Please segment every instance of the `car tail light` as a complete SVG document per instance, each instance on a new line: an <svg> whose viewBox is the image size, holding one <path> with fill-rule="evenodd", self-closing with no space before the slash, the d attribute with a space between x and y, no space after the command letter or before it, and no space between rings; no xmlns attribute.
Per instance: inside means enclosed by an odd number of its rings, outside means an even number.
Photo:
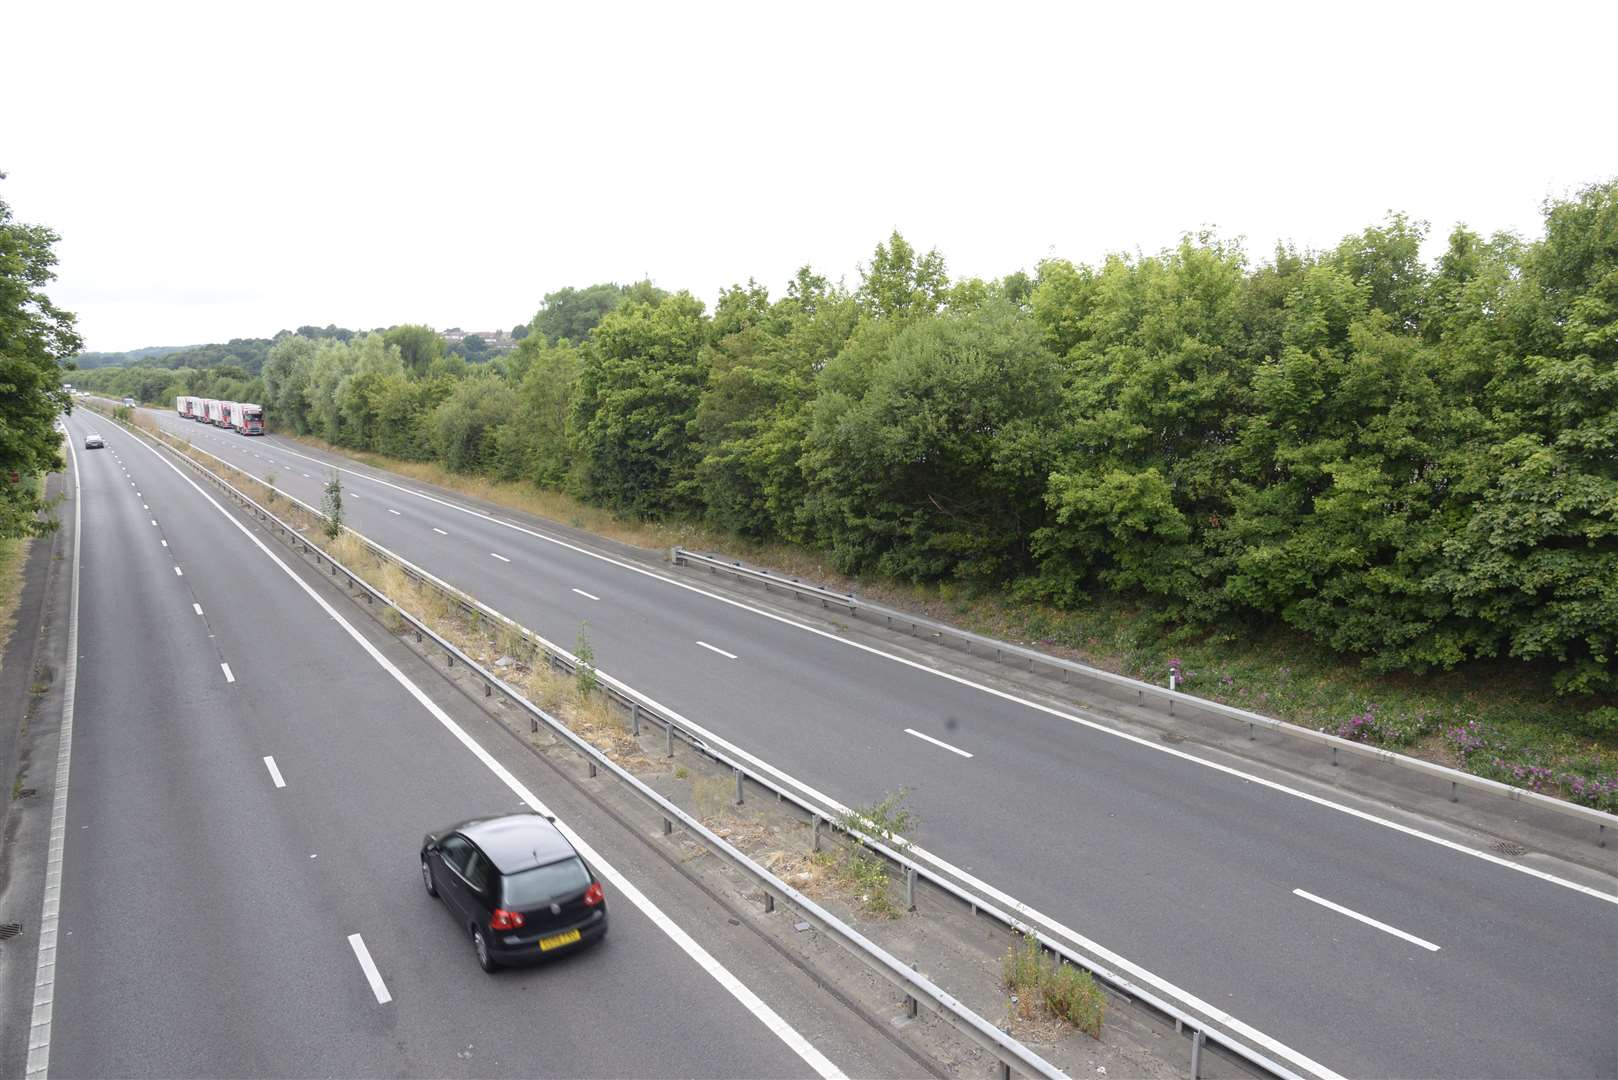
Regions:
<svg viewBox="0 0 1618 1080"><path fill-rule="evenodd" d="M491 913L491 930L509 930L519 928L524 925L524 916L520 913L497 908Z"/></svg>
<svg viewBox="0 0 1618 1080"><path fill-rule="evenodd" d="M604 894L601 886L598 881L593 881L584 895L583 901L586 906L594 906L603 902L604 898Z"/></svg>

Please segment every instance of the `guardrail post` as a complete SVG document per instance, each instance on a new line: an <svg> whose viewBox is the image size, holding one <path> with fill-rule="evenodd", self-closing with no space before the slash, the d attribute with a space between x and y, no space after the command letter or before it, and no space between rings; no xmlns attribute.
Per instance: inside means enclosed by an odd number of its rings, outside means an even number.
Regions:
<svg viewBox="0 0 1618 1080"><path fill-rule="evenodd" d="M1458 782L1451 780L1451 788L1452 788L1450 801L1453 803L1458 802Z"/></svg>
<svg viewBox="0 0 1618 1080"><path fill-rule="evenodd" d="M1192 1039L1191 1080L1200 1080L1202 1052L1204 1037L1203 1031L1199 1029L1193 1032Z"/></svg>
<svg viewBox="0 0 1618 1080"><path fill-rule="evenodd" d="M907 867L905 878L905 911L910 912L916 911L915 898L915 889L917 878L917 870L913 867Z"/></svg>
<svg viewBox="0 0 1618 1080"><path fill-rule="evenodd" d="M1009 1063L1002 1060L998 1062L998 1073L1000 1080L1010 1080L1011 1076L1011 1069Z"/></svg>
<svg viewBox="0 0 1618 1080"><path fill-rule="evenodd" d="M764 911L766 914L773 913L775 906L774 895L765 888L763 895L764 899L763 901Z"/></svg>
<svg viewBox="0 0 1618 1080"><path fill-rule="evenodd" d="M486 681L484 687L485 693L485 697L488 698L492 696L492 685Z"/></svg>
<svg viewBox="0 0 1618 1080"><path fill-rule="evenodd" d="M669 817L665 816L662 819L662 831L664 836L669 836L672 832L672 821Z"/></svg>
<svg viewBox="0 0 1618 1080"><path fill-rule="evenodd" d="M673 758L674 754L674 729L672 720L665 723L666 746L666 758Z"/></svg>
<svg viewBox="0 0 1618 1080"><path fill-rule="evenodd" d="M597 776L597 766L594 758L587 758L588 775L591 779Z"/></svg>
<svg viewBox="0 0 1618 1080"><path fill-rule="evenodd" d="M446 665L448 668L452 668L454 664L454 659L453 654L446 650L445 654L446 658Z"/></svg>
<svg viewBox="0 0 1618 1080"><path fill-rule="evenodd" d="M1603 848L1606 847L1605 834L1605 824L1601 823L1598 823L1599 846Z"/></svg>
<svg viewBox="0 0 1618 1080"><path fill-rule="evenodd" d="M744 779L742 770L739 768L734 769L735 783L735 789L734 804L738 806L742 806L744 801L743 786Z"/></svg>
<svg viewBox="0 0 1618 1080"><path fill-rule="evenodd" d="M1331 748L1332 758L1331 763L1333 767L1338 767L1338 749L1334 744Z"/></svg>
<svg viewBox="0 0 1618 1080"><path fill-rule="evenodd" d="M821 833L822 819L817 813L812 816L812 851L816 852L820 852Z"/></svg>
<svg viewBox="0 0 1618 1080"><path fill-rule="evenodd" d="M640 715L638 702L631 701L631 710L632 734L638 737L640 733Z"/></svg>

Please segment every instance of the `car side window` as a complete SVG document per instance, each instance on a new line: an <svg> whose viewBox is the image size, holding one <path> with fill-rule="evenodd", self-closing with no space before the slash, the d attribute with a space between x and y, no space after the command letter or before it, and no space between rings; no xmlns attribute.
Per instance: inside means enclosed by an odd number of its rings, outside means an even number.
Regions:
<svg viewBox="0 0 1618 1080"><path fill-rule="evenodd" d="M468 881L476 890L487 890L489 862L475 848L471 850L470 859L465 875Z"/></svg>
<svg viewBox="0 0 1618 1080"><path fill-rule="evenodd" d="M470 842L459 836L450 836L440 841L440 848L445 861L459 873L465 874L469 857L475 850Z"/></svg>

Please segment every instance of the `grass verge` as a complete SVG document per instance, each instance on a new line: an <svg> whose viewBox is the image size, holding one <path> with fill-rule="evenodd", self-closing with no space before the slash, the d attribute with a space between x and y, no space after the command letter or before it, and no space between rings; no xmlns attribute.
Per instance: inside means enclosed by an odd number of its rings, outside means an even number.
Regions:
<svg viewBox="0 0 1618 1080"><path fill-rule="evenodd" d="M24 570L33 539L28 537L14 538L0 538L0 663L3 663L5 652L16 626L16 616L24 584ZM45 477L39 477L37 483L39 492L43 494Z"/></svg>

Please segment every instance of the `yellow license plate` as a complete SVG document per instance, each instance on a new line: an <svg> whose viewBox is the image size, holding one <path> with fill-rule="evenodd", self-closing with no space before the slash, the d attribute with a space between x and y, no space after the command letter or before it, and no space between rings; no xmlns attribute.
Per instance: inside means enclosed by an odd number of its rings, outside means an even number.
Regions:
<svg viewBox="0 0 1618 1080"><path fill-rule="evenodd" d="M539 944L540 951L547 951L562 946L578 942L581 936L580 931L576 929L563 933L540 939Z"/></svg>

